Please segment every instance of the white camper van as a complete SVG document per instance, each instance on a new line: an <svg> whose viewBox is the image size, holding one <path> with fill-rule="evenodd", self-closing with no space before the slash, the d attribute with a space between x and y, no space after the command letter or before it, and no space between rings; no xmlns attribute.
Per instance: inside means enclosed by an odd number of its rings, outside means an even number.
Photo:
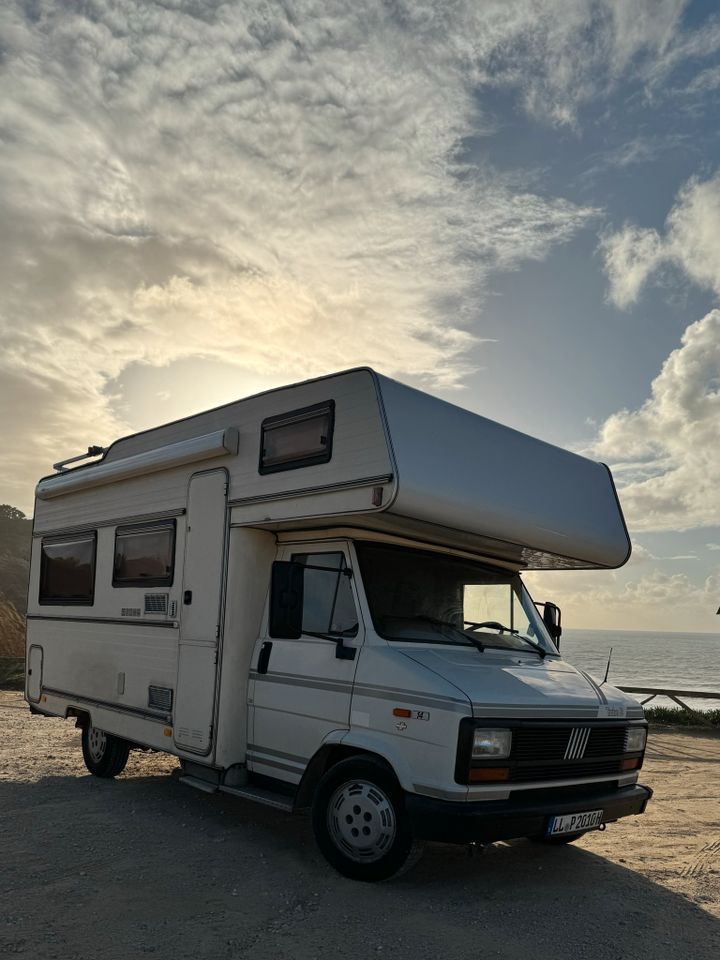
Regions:
<svg viewBox="0 0 720 960"><path fill-rule="evenodd" d="M277 389L91 449L96 459L68 469L68 461L37 485L28 615L26 696L33 713L77 718L86 766L98 777L120 774L132 748L150 748L180 757L182 782L208 792L220 791L287 810L310 809L321 852L343 875L365 880L385 880L413 862L424 840L474 844L519 837L550 843L565 843L619 818L643 812L652 792L637 783L647 729L641 706L616 689L599 684L560 657L560 610L532 600L520 579L523 569L616 568L630 556L629 538L608 468L536 440L362 368Z"/></svg>

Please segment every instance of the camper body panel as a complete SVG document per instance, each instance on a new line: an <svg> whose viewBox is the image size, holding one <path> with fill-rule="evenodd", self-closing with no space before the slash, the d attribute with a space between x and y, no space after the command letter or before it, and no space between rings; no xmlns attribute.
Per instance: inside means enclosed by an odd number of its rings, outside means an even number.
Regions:
<svg viewBox="0 0 720 960"><path fill-rule="evenodd" d="M459 721L471 714L470 703L466 694L438 674L434 674L407 657L404 650L394 648L381 638L375 637L366 643L358 668L352 702L351 729L343 743L378 753L391 763L403 788L407 791L457 801L466 800L468 788L455 782L454 774Z"/></svg>
<svg viewBox="0 0 720 960"><path fill-rule="evenodd" d="M114 442L102 460L41 481L36 516L36 532L45 532L55 528L65 529L90 514L95 522L111 521L118 517L138 515L185 505L188 477L198 470L223 465L229 472L228 500L243 507L242 522L259 524L268 517L265 503L277 501L279 511L288 499L293 503L293 518L316 515L317 502L309 498L314 490L324 495L336 488L350 491L350 502L345 506L336 499L327 501L321 510L325 515L375 509L370 494L373 483L390 483L395 472L373 372L357 370L261 394ZM262 422L332 400L335 424L332 439L332 455L326 463L260 473ZM161 452L176 444L191 443L194 438L214 435L231 428L237 434L236 453L225 451L199 464L195 457L185 465L152 472L117 482L70 491L57 498L50 496L54 485L63 485L68 477L79 483L91 481L93 468L119 464L125 459ZM363 484L369 489L360 501L352 491Z"/></svg>
<svg viewBox="0 0 720 960"><path fill-rule="evenodd" d="M620 567L630 555L630 543L609 472L606 467L384 377L378 377L400 479L397 496L389 513L476 535L514 549L518 561L527 567Z"/></svg>

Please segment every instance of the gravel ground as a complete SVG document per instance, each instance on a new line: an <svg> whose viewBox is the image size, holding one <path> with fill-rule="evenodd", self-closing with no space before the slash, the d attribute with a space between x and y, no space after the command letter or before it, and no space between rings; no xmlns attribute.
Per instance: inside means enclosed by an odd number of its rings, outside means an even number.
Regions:
<svg viewBox="0 0 720 960"><path fill-rule="evenodd" d="M416 869L391 884L365 885L346 880L331 871L315 848L308 819L281 813L232 798L198 793L172 779L175 758L134 752L123 776L109 783L90 777L82 764L78 732L70 722L31 717L19 694L0 691L0 955L69 960L115 960L151 956L159 960L357 958L556 960L620 960L624 958L718 960L720 951L720 739L673 732L652 735L642 779L657 791L646 816L628 819L565 848L547 848L527 842L502 843L471 859L464 848L431 844Z"/></svg>

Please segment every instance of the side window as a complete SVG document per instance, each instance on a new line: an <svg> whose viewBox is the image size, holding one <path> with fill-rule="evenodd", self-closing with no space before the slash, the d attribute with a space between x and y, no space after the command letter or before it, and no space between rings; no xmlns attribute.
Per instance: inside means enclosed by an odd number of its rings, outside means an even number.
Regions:
<svg viewBox="0 0 720 960"><path fill-rule="evenodd" d="M265 474L328 462L331 458L334 423L334 400L264 419L261 428L261 444L259 472Z"/></svg>
<svg viewBox="0 0 720 960"><path fill-rule="evenodd" d="M294 554L291 559L305 566L304 580L303 623L303 633L328 633L339 634L350 637L358 633L358 618L349 578L345 573L345 556L340 552L335 553Z"/></svg>
<svg viewBox="0 0 720 960"><path fill-rule="evenodd" d="M150 524L118 527L116 531L112 586L171 586L173 582L175 543L175 520Z"/></svg>
<svg viewBox="0 0 720 960"><path fill-rule="evenodd" d="M92 605L94 597L95 565L96 555L96 533L94 532L73 536L46 538L42 540L39 604Z"/></svg>

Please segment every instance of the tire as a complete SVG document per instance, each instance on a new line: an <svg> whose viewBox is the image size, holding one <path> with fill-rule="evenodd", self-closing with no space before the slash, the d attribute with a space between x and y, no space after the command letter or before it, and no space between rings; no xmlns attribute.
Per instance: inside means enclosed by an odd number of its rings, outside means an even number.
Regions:
<svg viewBox="0 0 720 960"><path fill-rule="evenodd" d="M113 778L122 772L126 765L129 756L130 746L126 741L89 725L83 728L82 735L82 751L85 764L90 773L100 778Z"/></svg>
<svg viewBox="0 0 720 960"><path fill-rule="evenodd" d="M549 837L544 835L529 837L532 842L541 843L552 846L560 846L572 843L584 836L589 831L583 831L578 833Z"/></svg>
<svg viewBox="0 0 720 960"><path fill-rule="evenodd" d="M383 881L399 875L415 864L422 853L423 845L413 837L405 810L403 792L391 771L381 763L371 758L359 757L341 761L324 774L316 790L312 808L313 829L317 843L326 860L340 873L348 878L369 882Z"/></svg>

